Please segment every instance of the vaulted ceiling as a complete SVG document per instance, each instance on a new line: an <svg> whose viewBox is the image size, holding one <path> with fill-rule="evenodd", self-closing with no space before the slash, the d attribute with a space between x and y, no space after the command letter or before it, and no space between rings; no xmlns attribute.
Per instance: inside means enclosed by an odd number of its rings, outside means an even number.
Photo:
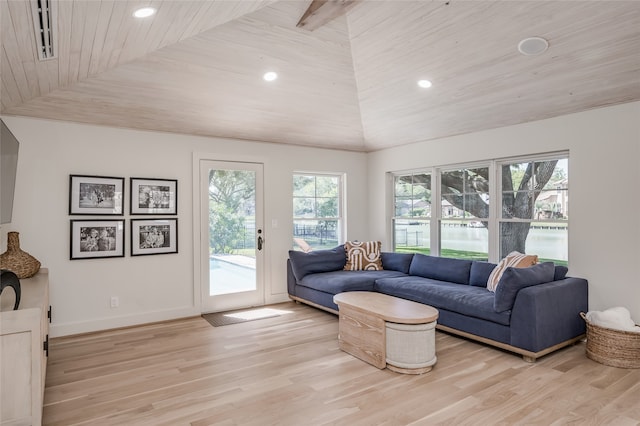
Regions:
<svg viewBox="0 0 640 426"><path fill-rule="evenodd" d="M54 0L54 59L39 61L30 0L0 0L2 57L0 102L2 114L34 117L131 128L366 151L542 119L603 106L640 100L640 1L427 1L361 0L337 18L312 31L295 26L310 5L310 0L288 1L262 0ZM524 56L516 48L521 39L532 36L544 37L550 46L542 55ZM133 10L150 5L158 10L152 18L134 19ZM277 81L265 82L261 76L268 70L279 74ZM423 90L416 83L420 78L432 81L433 87Z"/></svg>

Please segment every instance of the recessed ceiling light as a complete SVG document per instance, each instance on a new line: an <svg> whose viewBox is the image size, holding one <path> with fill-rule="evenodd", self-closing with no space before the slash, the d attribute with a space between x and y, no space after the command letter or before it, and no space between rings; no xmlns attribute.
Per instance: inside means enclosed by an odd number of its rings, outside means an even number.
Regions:
<svg viewBox="0 0 640 426"><path fill-rule="evenodd" d="M422 88L430 88L432 85L431 81L424 79L417 81L418 86Z"/></svg>
<svg viewBox="0 0 640 426"><path fill-rule="evenodd" d="M151 7L145 7L143 8L138 9L134 12L133 16L139 18L145 18L153 15L156 11L157 10Z"/></svg>
<svg viewBox="0 0 640 426"><path fill-rule="evenodd" d="M277 73L275 72L269 71L271 72L267 72L263 75L263 79L266 81L273 81L277 79L278 77Z"/></svg>
<svg viewBox="0 0 640 426"><path fill-rule="evenodd" d="M549 45L548 41L546 39L539 37L531 37L523 39L519 42L518 46L518 50L521 54L529 56L534 55L540 54L544 52L548 49Z"/></svg>

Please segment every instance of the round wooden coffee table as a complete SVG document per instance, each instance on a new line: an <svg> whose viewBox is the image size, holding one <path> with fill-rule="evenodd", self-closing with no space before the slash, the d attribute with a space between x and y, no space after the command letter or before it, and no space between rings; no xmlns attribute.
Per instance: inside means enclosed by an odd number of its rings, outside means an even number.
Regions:
<svg viewBox="0 0 640 426"><path fill-rule="evenodd" d="M339 306L339 345L342 350L381 369L385 368L405 374L420 374L428 372L436 362L435 347L435 326L439 314L437 309L427 305L374 292L346 292L334 295L334 302Z"/></svg>

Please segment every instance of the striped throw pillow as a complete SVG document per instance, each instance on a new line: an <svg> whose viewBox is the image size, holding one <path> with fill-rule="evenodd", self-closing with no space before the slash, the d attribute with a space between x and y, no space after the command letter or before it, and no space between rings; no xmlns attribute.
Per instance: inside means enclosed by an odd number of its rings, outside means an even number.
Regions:
<svg viewBox="0 0 640 426"><path fill-rule="evenodd" d="M538 260L538 255L527 255L514 251L501 260L497 266L493 270L489 276L487 283L487 289L490 291L495 292L501 277L507 267L524 268L537 264Z"/></svg>
<svg viewBox="0 0 640 426"><path fill-rule="evenodd" d="M343 270L355 271L362 270L382 270L381 249L381 241L371 241L361 242L355 241L351 242L347 241L345 245L346 263Z"/></svg>

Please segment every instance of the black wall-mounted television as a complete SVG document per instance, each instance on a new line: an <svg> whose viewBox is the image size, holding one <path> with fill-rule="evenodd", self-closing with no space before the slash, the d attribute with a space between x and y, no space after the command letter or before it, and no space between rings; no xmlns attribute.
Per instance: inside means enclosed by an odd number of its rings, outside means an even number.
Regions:
<svg viewBox="0 0 640 426"><path fill-rule="evenodd" d="M0 166L0 224L10 223L12 219L13 206L17 167L19 146L19 142L0 118L0 125L1 129L0 136L0 155L1 159Z"/></svg>

